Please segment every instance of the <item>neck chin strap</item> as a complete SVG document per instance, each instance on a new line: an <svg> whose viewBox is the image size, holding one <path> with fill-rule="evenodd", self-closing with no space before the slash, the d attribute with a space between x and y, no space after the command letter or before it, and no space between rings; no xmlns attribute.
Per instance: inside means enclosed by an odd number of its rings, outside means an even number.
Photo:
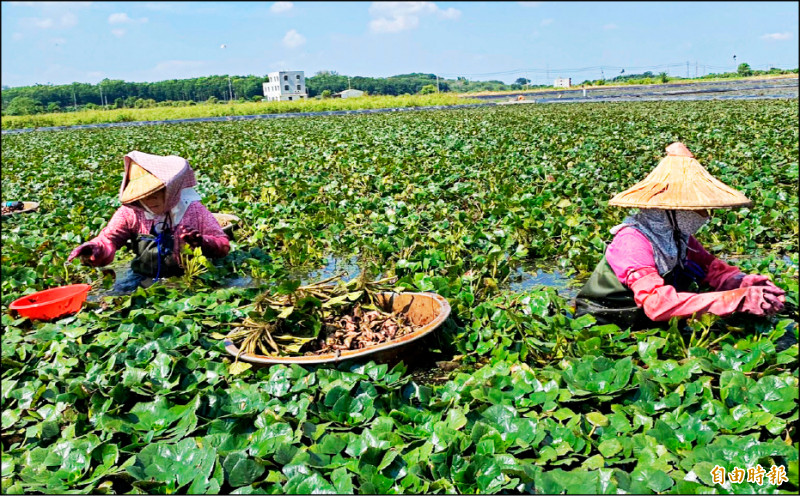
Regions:
<svg viewBox="0 0 800 496"><path fill-rule="evenodd" d="M677 264L682 270L684 268L682 259L681 254L682 253L681 248L683 244L683 241L680 230L677 223L676 214L674 210L667 210L667 217L669 221L672 228L673 234L673 238L675 242L678 249Z"/></svg>
<svg viewBox="0 0 800 496"><path fill-rule="evenodd" d="M158 281L160 278L161 262L164 248L163 247L165 240L165 233L171 232L171 227L172 223L171 219L171 215L169 212L162 223L164 224L161 229L161 232L158 233L155 239L156 241L158 253L157 262L157 272L154 281ZM169 219L169 224L167 224L167 219Z"/></svg>

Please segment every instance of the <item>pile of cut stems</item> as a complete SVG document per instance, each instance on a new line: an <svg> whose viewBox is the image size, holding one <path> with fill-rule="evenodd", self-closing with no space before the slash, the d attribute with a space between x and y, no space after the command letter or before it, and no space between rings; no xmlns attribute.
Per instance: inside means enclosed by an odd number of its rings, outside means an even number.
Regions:
<svg viewBox="0 0 800 496"><path fill-rule="evenodd" d="M415 326L404 314L387 311L381 305L377 294L385 292L401 292L401 288L392 287L390 283L394 278L369 281L365 273L348 282L343 282L341 273L312 284L297 287L291 293L265 292L256 299L253 312L241 322L232 324L233 330L226 336L239 347L238 359L241 354L254 354L271 356L314 355L360 349L398 338L415 331L420 326Z"/></svg>

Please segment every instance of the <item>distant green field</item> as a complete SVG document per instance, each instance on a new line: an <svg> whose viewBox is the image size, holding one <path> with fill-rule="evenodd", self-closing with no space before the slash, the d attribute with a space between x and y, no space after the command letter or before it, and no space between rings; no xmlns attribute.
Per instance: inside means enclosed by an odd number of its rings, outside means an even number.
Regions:
<svg viewBox="0 0 800 496"><path fill-rule="evenodd" d="M480 100L461 98L454 94L433 94L429 95L394 96L368 96L344 99L305 100L276 102L253 102L226 104L201 104L196 106L101 110L89 110L74 112L2 117L2 129L11 129L89 124L194 118L300 112L314 112L323 111L410 107L480 103Z"/></svg>

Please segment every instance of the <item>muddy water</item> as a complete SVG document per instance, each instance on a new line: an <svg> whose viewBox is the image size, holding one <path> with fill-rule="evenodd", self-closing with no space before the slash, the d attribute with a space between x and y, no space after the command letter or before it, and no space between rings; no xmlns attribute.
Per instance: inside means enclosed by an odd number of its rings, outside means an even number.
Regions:
<svg viewBox="0 0 800 496"><path fill-rule="evenodd" d="M360 269L357 264L358 260L356 256L346 258L342 257L332 256L326 259L326 264L319 267L310 268L306 267L302 268L293 268L288 271L289 278L299 280L304 285L329 278L339 273L344 273L343 280L348 281L355 277L360 273ZM249 276L239 276L225 281L223 285L227 287L233 287L250 288L260 286L259 282L254 280Z"/></svg>
<svg viewBox="0 0 800 496"><path fill-rule="evenodd" d="M506 284L499 286L503 289L508 289L514 292L523 292L534 288L537 286L545 286L553 288L562 296L568 299L575 297L580 289L582 283L564 275L562 271L548 267L526 264L518 267L512 271Z"/></svg>
<svg viewBox="0 0 800 496"><path fill-rule="evenodd" d="M302 284L307 284L332 277L339 273L344 273L343 280L348 281L352 279L360 274L360 269L358 266L358 256L352 256L348 258L334 256L330 256L325 266L312 269L294 269L289 271L290 277L301 280Z"/></svg>
<svg viewBox="0 0 800 496"><path fill-rule="evenodd" d="M515 292L522 292L530 290L538 286L545 286L553 288L562 296L568 299L575 298L585 280L564 275L564 271L558 270L556 262L538 261L534 263L526 262L515 267L506 281L500 285L500 289ZM331 277L338 273L344 273L343 280L348 281L360 274L357 256L340 256L332 255L327 258L325 265L311 268L296 268L289 270L289 277L300 280L302 284L308 284ZM250 276L239 276L224 281L222 286L229 287L252 288L261 285ZM126 277L129 269L130 260L115 261L109 268L115 271L118 281ZM93 289L88 296L88 301L99 301L105 296L112 296L122 294L111 289ZM791 265L796 265L789 256L785 255L782 260Z"/></svg>
<svg viewBox="0 0 800 496"><path fill-rule="evenodd" d="M541 262L537 265L531 264L522 264L514 269L505 283L500 284L500 289L516 292L523 292L539 286L545 286L555 288L559 294L567 298L572 298L577 294L583 282L564 275L562 271L552 268L556 263L549 264ZM339 273L344 273L343 280L348 281L360 274L357 256L345 257L331 256L326 259L325 265L313 268L296 268L289 271L289 276L306 284L329 278ZM239 287L248 288L258 286L257 282L247 275L227 280L224 285L230 287Z"/></svg>

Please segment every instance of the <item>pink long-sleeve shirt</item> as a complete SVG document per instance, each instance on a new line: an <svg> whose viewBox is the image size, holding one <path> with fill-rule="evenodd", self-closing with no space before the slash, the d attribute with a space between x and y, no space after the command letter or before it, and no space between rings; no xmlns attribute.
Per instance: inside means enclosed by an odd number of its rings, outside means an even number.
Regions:
<svg viewBox="0 0 800 496"><path fill-rule="evenodd" d="M733 294L738 287L743 275L738 268L729 265L708 253L694 237L690 235L687 253L687 258L695 262L707 272L703 281L717 291L701 294L676 291L674 287L667 285L657 272L652 245L644 235L634 228L626 227L618 232L606 252L606 260L622 284L632 289L636 303L652 321L665 321L673 317L688 317L696 314L709 313L723 316L735 312L744 295Z"/></svg>
<svg viewBox="0 0 800 496"><path fill-rule="evenodd" d="M156 220L146 218L144 210L136 209L123 205L115 212L107 226L101 231L99 235L90 241L101 248L101 253L98 259L98 265L107 265L113 261L116 251L122 247L128 240L133 238L138 234L149 234ZM204 255L213 258L225 257L230 249L229 241L219 224L208 209L198 200L189 205L180 222L172 228L183 226L197 230L202 236L201 248ZM181 253L184 242L175 236L175 254Z"/></svg>

